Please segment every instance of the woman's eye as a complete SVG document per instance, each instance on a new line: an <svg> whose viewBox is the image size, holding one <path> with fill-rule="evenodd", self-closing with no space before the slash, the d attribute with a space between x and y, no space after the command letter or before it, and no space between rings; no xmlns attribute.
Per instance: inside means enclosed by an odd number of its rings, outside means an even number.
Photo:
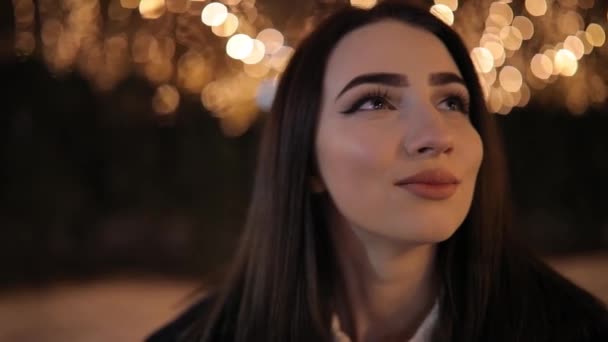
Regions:
<svg viewBox="0 0 608 342"><path fill-rule="evenodd" d="M348 114L353 113L359 111L366 111L389 110L393 110L397 108L391 104L385 97L381 96L368 96L358 101L354 104L347 110L342 113Z"/></svg>
<svg viewBox="0 0 608 342"><path fill-rule="evenodd" d="M443 108L450 111L455 111L464 113L468 113L468 106L465 100L461 99L462 98L455 96L453 96L446 99L441 103Z"/></svg>
<svg viewBox="0 0 608 342"><path fill-rule="evenodd" d="M369 99L363 103L360 107L360 109L367 110L378 110L387 109L392 106L383 98L381 97L375 97Z"/></svg>

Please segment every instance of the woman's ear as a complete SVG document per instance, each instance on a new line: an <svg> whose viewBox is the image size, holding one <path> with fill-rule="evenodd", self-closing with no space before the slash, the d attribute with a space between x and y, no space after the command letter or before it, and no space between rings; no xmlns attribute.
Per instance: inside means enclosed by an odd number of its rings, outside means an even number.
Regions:
<svg viewBox="0 0 608 342"><path fill-rule="evenodd" d="M313 193L317 194L322 193L326 190L325 186L320 178L316 176L310 176L310 188Z"/></svg>

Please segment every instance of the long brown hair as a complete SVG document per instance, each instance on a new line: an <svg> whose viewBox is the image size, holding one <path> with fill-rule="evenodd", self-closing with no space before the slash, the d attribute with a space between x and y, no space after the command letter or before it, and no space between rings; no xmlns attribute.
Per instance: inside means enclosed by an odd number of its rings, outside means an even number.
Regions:
<svg viewBox="0 0 608 342"><path fill-rule="evenodd" d="M517 296L524 295L528 269L538 270L547 277L561 278L517 249L509 237L508 189L506 185L506 166L502 153L501 140L493 117L487 113L479 81L465 45L454 31L426 10L394 2L384 2L369 10L346 7L326 19L299 46L281 78L272 108L266 120L259 153L253 194L243 237L229 275L211 296L211 309L192 330L192 336L204 341L330 341L331 305L338 274L332 242L323 218L323 203L327 198L311 192L309 181L315 170L314 142L322 96L321 90L327 61L337 43L347 34L360 27L385 19L397 20L430 32L440 39L447 48L462 74L471 97L470 112L471 122L483 139L484 157L477 180L472 206L464 222L450 238L439 244L437 258L441 276L442 294L439 321L434 341L462 341L513 340L527 332L523 320L533 318L524 314L526 302Z"/></svg>

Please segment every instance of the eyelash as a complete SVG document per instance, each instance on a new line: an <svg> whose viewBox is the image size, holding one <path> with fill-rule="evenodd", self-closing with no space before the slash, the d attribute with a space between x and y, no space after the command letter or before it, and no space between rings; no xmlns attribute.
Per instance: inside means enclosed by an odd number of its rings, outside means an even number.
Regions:
<svg viewBox="0 0 608 342"><path fill-rule="evenodd" d="M351 114L355 112L360 110L361 106L367 102L380 99L384 105L388 105L389 109L394 110L396 107L389 102L390 96L388 90L379 88L368 92L362 96L351 105L348 107L349 108L341 113L346 114ZM363 111L370 111L374 109L367 109Z"/></svg>
<svg viewBox="0 0 608 342"><path fill-rule="evenodd" d="M455 100L459 103L456 105L460 106L460 108L455 110L467 115L469 114L469 109L470 103L468 98L463 91L453 91L447 95L440 103L443 103L449 100Z"/></svg>

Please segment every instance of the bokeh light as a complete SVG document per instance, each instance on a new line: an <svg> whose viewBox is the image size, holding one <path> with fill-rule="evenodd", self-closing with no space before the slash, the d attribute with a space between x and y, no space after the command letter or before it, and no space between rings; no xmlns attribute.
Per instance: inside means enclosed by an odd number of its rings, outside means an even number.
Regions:
<svg viewBox="0 0 608 342"><path fill-rule="evenodd" d="M220 37L229 37L235 33L239 26L239 20L237 16L231 13L228 13L226 18L224 22L220 25L216 26L212 26L212 32L216 35Z"/></svg>
<svg viewBox="0 0 608 342"><path fill-rule="evenodd" d="M228 11L227 7L223 4L218 2L211 2L205 6L201 14L201 19L204 24L208 26L218 26L224 23L228 16Z"/></svg>
<svg viewBox="0 0 608 342"><path fill-rule="evenodd" d="M521 74L518 69L512 66L506 66L502 68L499 74L499 81L503 89L509 92L515 92L519 91L522 85L523 79Z"/></svg>
<svg viewBox="0 0 608 342"><path fill-rule="evenodd" d="M564 48L570 51L575 55L577 59L581 59L583 55L584 57L585 48L582 41L576 36L570 35L572 36L568 36L564 42Z"/></svg>
<svg viewBox="0 0 608 342"><path fill-rule="evenodd" d="M243 63L248 64L256 64L262 61L262 60L265 56L265 45L260 41L256 39L253 39L253 48L250 54L246 57L242 59Z"/></svg>
<svg viewBox="0 0 608 342"><path fill-rule="evenodd" d="M548 8L547 5L546 0L525 0L525 7L528 12L530 15L535 16L541 16L545 14L546 14Z"/></svg>
<svg viewBox="0 0 608 342"><path fill-rule="evenodd" d="M267 54L273 54L280 50L284 43L284 37L282 33L275 29L271 28L268 28L263 30L258 34L256 39L264 43L266 50Z"/></svg>
<svg viewBox="0 0 608 342"><path fill-rule="evenodd" d="M447 6L442 4L436 4L431 7L430 12L435 16L441 20L448 25L453 25L454 21L454 14L451 9Z"/></svg>
<svg viewBox="0 0 608 342"><path fill-rule="evenodd" d="M493 2L490 7L488 19L492 22L496 24L500 27L510 25L512 21L514 16L513 12L511 8L508 4L501 2Z"/></svg>
<svg viewBox="0 0 608 342"><path fill-rule="evenodd" d="M553 63L551 58L544 54L536 54L531 61L531 70L534 75L538 78L544 80L548 79L553 73Z"/></svg>
<svg viewBox="0 0 608 342"><path fill-rule="evenodd" d="M458 5L458 0L434 0L434 3L437 4L441 4L447 6L451 11L455 12L458 8L459 4Z"/></svg>
<svg viewBox="0 0 608 342"><path fill-rule="evenodd" d="M229 39L226 46L226 51L229 56L234 59L240 60L245 58L250 55L254 48L254 42L252 38L244 34L236 34Z"/></svg>
<svg viewBox="0 0 608 342"><path fill-rule="evenodd" d="M139 11L142 17L146 19L155 19L159 18L164 14L166 9L164 0L141 0L139 4Z"/></svg>
<svg viewBox="0 0 608 342"><path fill-rule="evenodd" d="M282 46L277 52L273 54L271 58L270 63L273 69L279 72L283 72L287 64L295 51L294 49L288 46Z"/></svg>
<svg viewBox="0 0 608 342"><path fill-rule="evenodd" d="M477 70L484 73L487 73L494 68L494 58L491 52L487 49L483 47L475 47L471 52L471 58L473 61Z"/></svg>
<svg viewBox="0 0 608 342"><path fill-rule="evenodd" d="M604 45L606 38L605 32L601 26L595 23L589 24L586 30L586 33L588 41L595 47L600 47Z"/></svg>
<svg viewBox="0 0 608 342"><path fill-rule="evenodd" d="M165 84L158 87L152 100L152 105L155 112L159 114L170 114L174 112L177 108L180 101L180 97L179 93L173 85Z"/></svg>
<svg viewBox="0 0 608 342"><path fill-rule="evenodd" d="M584 21L580 14L572 10L568 10L562 13L557 16L557 28L564 34L571 35L584 28Z"/></svg>
<svg viewBox="0 0 608 342"><path fill-rule="evenodd" d="M521 47L523 38L521 32L516 27L510 26L505 26L500 30L499 36L505 48L513 51L517 50Z"/></svg>
<svg viewBox="0 0 608 342"><path fill-rule="evenodd" d="M140 4L140 0L120 0L120 3L123 8L130 9L134 9L138 8L139 4Z"/></svg>
<svg viewBox="0 0 608 342"><path fill-rule="evenodd" d="M576 72L578 68L578 64L577 59L573 52L569 50L565 49L559 49L555 55L554 60L554 67L561 75L568 76L573 76Z"/></svg>
<svg viewBox="0 0 608 342"><path fill-rule="evenodd" d="M531 39L533 37L534 33L534 26L531 20L524 16L517 16L513 19L512 26L516 28L520 31L520 32L522 36L522 39L527 40Z"/></svg>
<svg viewBox="0 0 608 342"><path fill-rule="evenodd" d="M377 4L377 0L350 0L350 4L355 7L366 9L372 8L373 7Z"/></svg>

